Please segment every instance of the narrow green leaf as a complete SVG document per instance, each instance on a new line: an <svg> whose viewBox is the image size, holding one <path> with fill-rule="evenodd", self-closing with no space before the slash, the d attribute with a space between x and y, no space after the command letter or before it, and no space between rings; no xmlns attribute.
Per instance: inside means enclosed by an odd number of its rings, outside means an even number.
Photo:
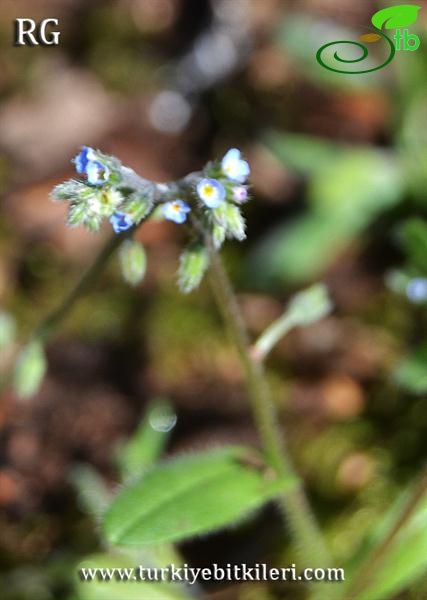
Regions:
<svg viewBox="0 0 427 600"><path fill-rule="evenodd" d="M395 597L399 592L425 574L427 567L427 498L424 494L413 513L400 528L387 547L383 549L375 569L369 574L370 582L360 593L353 597L357 600L387 600ZM369 554L369 550L374 550L376 546L386 539L389 534L394 528L408 501L410 491L406 490L395 502L373 532L367 547L363 548L360 557L361 563ZM348 581L350 587L352 582L352 575ZM354 571L357 577L357 570Z"/></svg>
<svg viewBox="0 0 427 600"><path fill-rule="evenodd" d="M169 438L169 435L176 423L176 416L169 402L158 397L149 408L145 417L129 441L120 448L118 452L118 461L123 481L135 480L139 477L158 460Z"/></svg>
<svg viewBox="0 0 427 600"><path fill-rule="evenodd" d="M402 28L412 24L417 20L418 12L421 7L414 5L398 5L383 9L375 13L371 20L372 24L378 29L381 29L384 24L386 29L391 29Z"/></svg>
<svg viewBox="0 0 427 600"><path fill-rule="evenodd" d="M130 558L117 554L98 554L86 557L77 567L76 588L80 600L188 600L189 596L181 586L173 583L163 582L138 581L138 564L132 562ZM85 581L81 570L84 569L88 577L91 569L98 569L98 576L92 580ZM123 578L130 577L130 581L120 580L119 569ZM102 573L106 580L102 581ZM152 565L147 563L147 567ZM108 579L111 574L111 580Z"/></svg>
<svg viewBox="0 0 427 600"><path fill-rule="evenodd" d="M194 243L187 248L180 257L180 265L178 271L178 284L182 292L188 293L198 287L204 275L209 263L207 250L201 243Z"/></svg>
<svg viewBox="0 0 427 600"><path fill-rule="evenodd" d="M134 240L125 240L121 245L119 251L119 257L122 275L125 281L134 287L143 280L145 275L147 262L145 250L142 244Z"/></svg>
<svg viewBox="0 0 427 600"><path fill-rule="evenodd" d="M394 372L393 377L396 383L408 391L415 394L423 394L427 392L427 344L424 344L416 350L404 358L397 366Z"/></svg>
<svg viewBox="0 0 427 600"><path fill-rule="evenodd" d="M406 221L403 226L402 231L402 240L403 246L409 257L413 265L425 273L427 273L427 223L419 218L414 218Z"/></svg>
<svg viewBox="0 0 427 600"><path fill-rule="evenodd" d="M47 365L42 344L34 340L24 348L18 357L13 374L13 386L16 393L20 398L28 398L37 392L40 386L46 371Z"/></svg>
<svg viewBox="0 0 427 600"><path fill-rule="evenodd" d="M104 532L111 545L138 546L183 540L193 536L207 533L236 523L274 497L283 488L285 481L269 481L261 471L248 466L244 459L253 455L253 450L235 447L231 447L182 457L153 468L139 481L122 492L112 504L104 518Z"/></svg>

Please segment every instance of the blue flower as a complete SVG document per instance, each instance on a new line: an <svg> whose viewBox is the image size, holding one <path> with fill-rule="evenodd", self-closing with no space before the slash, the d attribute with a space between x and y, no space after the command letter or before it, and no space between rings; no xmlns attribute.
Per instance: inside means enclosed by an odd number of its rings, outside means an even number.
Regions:
<svg viewBox="0 0 427 600"><path fill-rule="evenodd" d="M107 182L110 176L110 172L109 168L98 161L89 161L86 166L87 179L90 184L97 185L101 185Z"/></svg>
<svg viewBox="0 0 427 600"><path fill-rule="evenodd" d="M197 192L199 197L206 206L210 208L216 208L222 204L225 199L226 195L226 191L222 183L214 179L205 178L199 181L197 185Z"/></svg>
<svg viewBox="0 0 427 600"><path fill-rule="evenodd" d="M231 180L240 183L244 183L250 174L250 168L248 162L242 159L240 150L233 148L226 153L221 162L221 167L225 176Z"/></svg>
<svg viewBox="0 0 427 600"><path fill-rule="evenodd" d="M419 278L413 278L408 284L406 288L406 292L407 296L412 302L417 303L423 303L427 301L427 278L417 277Z"/></svg>
<svg viewBox="0 0 427 600"><path fill-rule="evenodd" d="M113 228L116 233L120 233L127 230L132 227L134 223L130 217L125 213L118 211L111 216L109 220Z"/></svg>
<svg viewBox="0 0 427 600"><path fill-rule="evenodd" d="M93 161L96 160L96 154L93 148L85 146L82 146L80 153L74 158L72 162L74 162L76 169L77 173L82 174L86 174L87 164L88 166L89 161Z"/></svg>
<svg viewBox="0 0 427 600"><path fill-rule="evenodd" d="M244 186L237 186L233 188L232 192L234 201L238 203L243 203L247 201L248 199L248 191L246 187Z"/></svg>
<svg viewBox="0 0 427 600"><path fill-rule="evenodd" d="M191 210L188 204L183 201L177 198L176 200L163 204L162 208L164 217L169 220L173 221L180 224L185 222L187 218L187 214Z"/></svg>

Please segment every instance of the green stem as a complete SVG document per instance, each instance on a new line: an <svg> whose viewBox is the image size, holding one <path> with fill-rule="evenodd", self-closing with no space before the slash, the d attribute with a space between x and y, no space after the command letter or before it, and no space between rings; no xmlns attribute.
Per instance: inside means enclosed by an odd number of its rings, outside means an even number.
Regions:
<svg viewBox="0 0 427 600"><path fill-rule="evenodd" d="M112 254L131 233L132 229L127 232L120 235L113 234L102 247L92 264L77 283L66 296L58 307L53 310L39 325L33 334L32 339L36 339L45 342L69 313L75 304L87 291L92 285L104 268Z"/></svg>
<svg viewBox="0 0 427 600"><path fill-rule="evenodd" d="M266 380L263 365L251 357L249 338L243 321L238 303L219 255L215 250L210 240L205 238L210 258L210 275L213 291L219 308L242 363L254 417L267 460L279 476L288 482L280 499L280 504L290 526L294 537L302 552L304 560L310 565L317 566L331 564L329 553L319 528L309 506L304 490L302 481L294 469L285 444L283 432L279 424L277 414L271 399L270 389Z"/></svg>

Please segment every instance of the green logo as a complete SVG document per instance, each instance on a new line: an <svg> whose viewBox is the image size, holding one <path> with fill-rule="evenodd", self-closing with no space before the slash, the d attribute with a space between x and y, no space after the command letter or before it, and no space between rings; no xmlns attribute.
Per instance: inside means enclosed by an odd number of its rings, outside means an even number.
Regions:
<svg viewBox="0 0 427 600"><path fill-rule="evenodd" d="M372 72L384 67L392 61L396 51L405 50L415 51L420 46L420 40L417 35L409 33L408 29L403 29L403 34L400 29L408 26L415 22L417 18L420 6L410 5L398 5L381 10L374 14L371 20L374 27L362 26L374 33L368 33L359 37L360 42L371 43L376 42L382 39L387 42L389 49L389 54L386 60L379 66L368 69L356 71L349 71L344 68L334 68L326 64L322 58L322 54L327 48L340 44L345 44L359 47L362 51L362 55L354 59L345 59L339 56L337 51L333 54L333 58L340 63L351 64L362 62L368 55L368 50L366 46L359 42L344 40L337 41L326 44L319 49L316 54L316 60L323 67L329 70L337 73L352 74L359 74ZM391 38L381 31L383 27L386 29L395 29L397 30L394 36L395 44Z"/></svg>

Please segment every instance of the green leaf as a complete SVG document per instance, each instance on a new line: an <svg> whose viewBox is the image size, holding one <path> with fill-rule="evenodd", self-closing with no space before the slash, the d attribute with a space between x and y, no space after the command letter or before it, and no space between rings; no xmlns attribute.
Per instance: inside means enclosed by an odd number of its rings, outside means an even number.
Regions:
<svg viewBox="0 0 427 600"><path fill-rule="evenodd" d="M402 243L404 248L408 255L408 258L412 261L413 265L425 273L427 273L427 223L419 218L413 218L405 222L402 229Z"/></svg>
<svg viewBox="0 0 427 600"><path fill-rule="evenodd" d="M76 587L78 595L81 600L140 600L144 599L151 600L188 600L189 596L178 584L163 582L136 581L132 579L130 582L122 581L113 575L111 580L105 581L96 578L92 581L83 581L80 569L103 569L104 576L108 578L108 573L113 574L113 569L121 569L124 577L126 568L131 578L138 575L131 569L137 569L136 561L132 562L130 558L117 554L98 554L86 557L77 567Z"/></svg>
<svg viewBox="0 0 427 600"><path fill-rule="evenodd" d="M412 393L417 394L423 394L427 392L427 344L424 344L402 360L398 365L394 371L393 378L397 384Z"/></svg>
<svg viewBox="0 0 427 600"><path fill-rule="evenodd" d="M129 546L139 546L184 540L194 536L204 534L236 523L274 497L284 486L286 482L277 480L273 481L266 478L262 471L249 467L245 460L253 455L253 451L245 448L231 447L185 456L156 466L137 482L120 493L107 512L104 521L104 533L111 544Z"/></svg>
<svg viewBox="0 0 427 600"><path fill-rule="evenodd" d="M134 287L143 280L145 275L147 262L145 250L142 244L134 240L125 240L121 245L119 249L119 257L122 275L125 281Z"/></svg>
<svg viewBox="0 0 427 600"><path fill-rule="evenodd" d="M381 29L385 24L385 29L391 29L402 28L410 25L417 20L418 10L422 7L414 5L398 5L383 9L374 14L372 18L372 23L377 29Z"/></svg>
<svg viewBox="0 0 427 600"><path fill-rule="evenodd" d="M19 397L24 399L30 397L38 391L45 374L47 368L47 364L42 344L37 341L33 341L26 346L18 356L13 375L13 386L16 393Z"/></svg>
<svg viewBox="0 0 427 600"><path fill-rule="evenodd" d="M403 182L399 163L389 154L368 148L352 149L337 146L340 150L336 157L328 162L320 161L318 168L310 165L310 155L300 154L298 168L306 171L310 176L307 188L308 207L305 213L290 221L278 225L257 243L250 256L251 277L259 284L263 285L285 281L298 285L320 277L345 248L365 230L380 214L396 205L403 198ZM286 148L277 155L285 161L290 149L282 136L276 135L267 139L274 140L273 151L278 151L281 138Z"/></svg>
<svg viewBox="0 0 427 600"><path fill-rule="evenodd" d="M372 580L360 594L354 596L355 600L386 600L397 597L396 595L411 583L425 574L427 566L427 498L424 494L415 511L400 529L388 547L382 551L382 557L371 574ZM408 501L409 492L405 491L397 500L379 523L366 547L362 549L360 562L364 561L369 554L369 550L372 550L385 539L394 528ZM352 577L348 579L350 586Z"/></svg>
<svg viewBox="0 0 427 600"><path fill-rule="evenodd" d="M154 400L147 412L146 416L128 442L119 449L118 456L118 461L123 481L135 480L157 461L166 445L171 431L176 423L176 416L169 402L161 398Z"/></svg>
<svg viewBox="0 0 427 600"><path fill-rule="evenodd" d="M194 243L187 248L182 254L180 258L180 265L178 271L178 284L182 292L188 293L198 287L204 275L209 264L208 254L206 248L200 243Z"/></svg>
<svg viewBox="0 0 427 600"><path fill-rule="evenodd" d="M271 132L264 137L264 141L266 145L288 169L292 169L306 175L310 174L317 170L326 168L338 158L343 151L348 149L330 140L313 136L287 132L285 136L276 132Z"/></svg>

